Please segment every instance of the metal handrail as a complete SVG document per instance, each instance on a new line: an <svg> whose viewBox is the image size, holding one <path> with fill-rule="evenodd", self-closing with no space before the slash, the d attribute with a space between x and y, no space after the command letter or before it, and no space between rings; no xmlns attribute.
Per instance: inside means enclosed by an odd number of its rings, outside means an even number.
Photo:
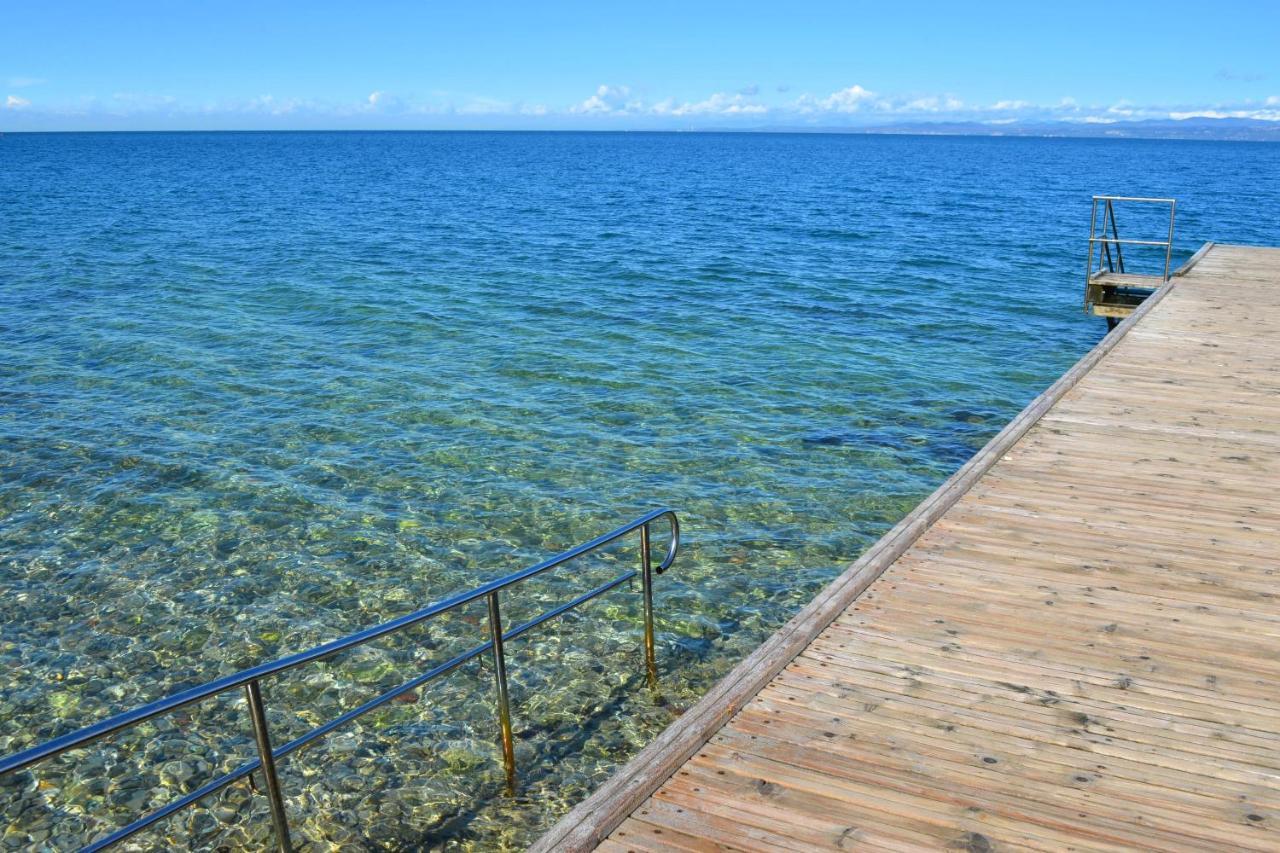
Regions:
<svg viewBox="0 0 1280 853"><path fill-rule="evenodd" d="M119 842L239 780L261 771L269 800L278 849L288 852L292 847L275 762L406 693L488 652L493 653L499 724L508 788L514 786L515 764L504 643L637 577L641 578L646 672L650 685L656 685L657 674L653 611L653 575L665 572L673 563L680 547L680 523L673 509L656 509L627 524L544 561L400 617L299 653L240 671L172 695L0 759L0 776L14 773L153 718L237 688L245 690L259 756L161 808L86 846L85 851L98 851ZM487 599L489 639L393 689L279 747L272 747L260 685L260 680L335 655L412 626L482 598ZM640 541L640 566L508 630L502 627L499 594L506 589L612 543L638 529ZM666 555L657 566L652 566L650 524L665 518L671 529Z"/></svg>
<svg viewBox="0 0 1280 853"><path fill-rule="evenodd" d="M1096 200L1103 200L1129 202L1164 203L1171 204L1177 203L1175 198L1145 197L1131 197L1108 195L1092 196Z"/></svg>
<svg viewBox="0 0 1280 853"><path fill-rule="evenodd" d="M1096 243L1118 244L1127 245L1129 244L1136 245L1169 246L1168 241L1152 241L1128 239L1123 239L1112 237L1094 237L1089 240Z"/></svg>
<svg viewBox="0 0 1280 853"><path fill-rule="evenodd" d="M1166 249L1162 281L1169 281L1177 199L1096 195L1092 198L1092 207L1088 245L1089 250L1086 262L1086 282L1084 308L1087 313L1091 307L1090 286L1097 277L1105 273L1125 273L1122 245L1162 246ZM1169 205L1169 218L1167 238L1163 240L1143 240L1120 238L1115 216L1114 202L1156 203ZM1098 231L1099 208L1102 204L1102 231ZM1098 264L1095 270L1095 252ZM1115 251L1114 259L1112 253L1113 247Z"/></svg>

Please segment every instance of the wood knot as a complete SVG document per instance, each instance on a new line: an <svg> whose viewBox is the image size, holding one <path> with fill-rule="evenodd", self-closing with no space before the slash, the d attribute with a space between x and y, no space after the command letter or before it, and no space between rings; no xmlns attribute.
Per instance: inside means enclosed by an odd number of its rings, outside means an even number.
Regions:
<svg viewBox="0 0 1280 853"><path fill-rule="evenodd" d="M994 848L992 842L984 835L974 832L966 832L950 843L947 849L967 851L967 853L990 853Z"/></svg>
<svg viewBox="0 0 1280 853"><path fill-rule="evenodd" d="M756 790L760 795L768 797L776 795L780 791L780 787L775 783L770 782L764 779L759 779L753 783Z"/></svg>

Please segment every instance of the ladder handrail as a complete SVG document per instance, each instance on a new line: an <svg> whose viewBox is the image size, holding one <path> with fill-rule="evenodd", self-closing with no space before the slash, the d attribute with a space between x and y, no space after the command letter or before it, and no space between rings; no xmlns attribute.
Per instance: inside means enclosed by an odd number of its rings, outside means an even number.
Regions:
<svg viewBox="0 0 1280 853"><path fill-rule="evenodd" d="M1176 198L1144 197L1132 197L1109 195L1095 195L1091 197L1096 201L1107 200L1111 201L1134 202L1163 203L1176 204Z"/></svg>
<svg viewBox="0 0 1280 853"><path fill-rule="evenodd" d="M1107 236L1092 237L1090 242L1123 245L1139 245L1166 246L1170 245L1167 240L1154 241L1140 240L1124 238L1118 238Z"/></svg>
<svg viewBox="0 0 1280 853"><path fill-rule="evenodd" d="M1169 281L1176 212L1176 199L1164 198L1094 195L1092 199L1092 207L1086 264L1086 283L1084 299L1084 311L1089 312L1091 304L1091 286L1097 277L1107 273L1125 273L1122 245L1131 245L1165 247L1165 254L1162 281ZM1125 202L1167 204L1169 208L1169 219L1166 240L1145 240L1121 238L1116 224L1114 202ZM1102 230L1098 231L1099 209L1102 205ZM1112 254L1113 246L1115 251L1114 260ZM1095 268L1095 253L1097 264Z"/></svg>
<svg viewBox="0 0 1280 853"><path fill-rule="evenodd" d="M657 682L652 599L652 575L664 573L673 564L680 546L680 522L674 510L660 507L627 524L541 562L391 620L304 651L234 673L138 707L0 759L0 776L18 772L38 763L92 743L153 718L240 687L245 689L260 756L87 846L85 850L99 850L116 843L211 794L261 770L271 804L278 848L285 851L291 849L279 785L274 770L275 759L282 758L361 716L487 652L493 652L504 758L509 787L514 782L514 758L503 644L552 619L639 576L642 584L646 670L651 685ZM333 656L397 632L482 598L488 601L490 639L279 747L271 746L259 684L262 679ZM502 627L498 595L506 589L608 545L639 529L640 533L640 567L627 572L508 630ZM666 554L657 566L652 565L650 550L650 524L664 518L671 528Z"/></svg>

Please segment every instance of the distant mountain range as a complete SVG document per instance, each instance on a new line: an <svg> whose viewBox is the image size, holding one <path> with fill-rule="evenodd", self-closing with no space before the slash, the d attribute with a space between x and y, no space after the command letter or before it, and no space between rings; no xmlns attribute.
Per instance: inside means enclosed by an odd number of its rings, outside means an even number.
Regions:
<svg viewBox="0 0 1280 853"><path fill-rule="evenodd" d="M1280 121L1231 118L1190 118L1177 120L1172 119L1129 121L1107 123L1055 122L1021 122L995 125L981 122L921 122L859 127L830 127L808 126L752 128L759 131L776 132L1000 136L1037 137L1182 139L1242 141L1280 141Z"/></svg>

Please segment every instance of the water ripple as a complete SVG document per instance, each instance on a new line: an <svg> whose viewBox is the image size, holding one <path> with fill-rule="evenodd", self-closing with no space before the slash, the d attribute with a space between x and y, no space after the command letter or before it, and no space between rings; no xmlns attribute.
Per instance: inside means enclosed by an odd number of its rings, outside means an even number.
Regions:
<svg viewBox="0 0 1280 853"><path fill-rule="evenodd" d="M5 135L0 147L0 471L0 751L9 752L191 684L364 627L547 556L662 503L679 509L688 548L658 587L662 695L642 689L636 595L625 588L512 648L521 791L503 796L486 670L467 668L283 763L295 836L319 848L514 848L526 843L678 715L1095 342L1103 328L1079 313L1082 232L1092 191L1179 196L1179 258L1207 239L1278 243L1276 188L1249 177L1276 171L1277 147L1240 144L758 135L316 134ZM253 752L240 698L228 696L3 784L4 846L71 846L194 787ZM296 735L483 638L483 614L476 609L266 685L277 740ZM263 846L268 824L263 800L239 785L141 838L140 848ZM510 619L525 618L637 559L622 549L537 584L509 600Z"/></svg>

